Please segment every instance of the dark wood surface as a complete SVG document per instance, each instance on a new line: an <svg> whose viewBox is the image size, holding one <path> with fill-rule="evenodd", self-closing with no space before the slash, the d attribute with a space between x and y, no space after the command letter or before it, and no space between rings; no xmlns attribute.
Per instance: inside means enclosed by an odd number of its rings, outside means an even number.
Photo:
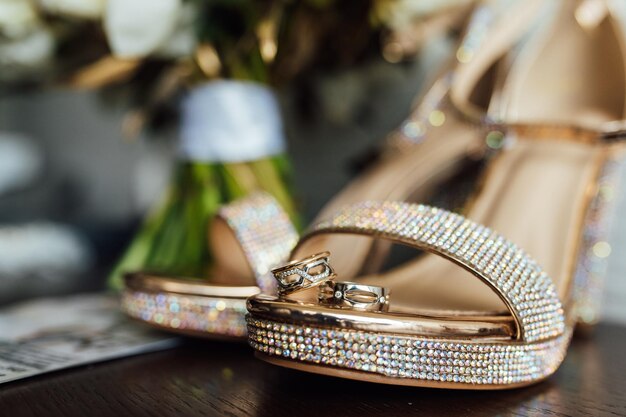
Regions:
<svg viewBox="0 0 626 417"><path fill-rule="evenodd" d="M0 416L117 416L269 416L273 417L382 416L621 416L626 414L626 328L605 325L597 327L592 338L577 338L570 348L566 361L556 374L548 380L531 387L506 391L455 391L378 385L307 374L270 365L255 359L247 345L222 342L187 341L180 348L45 375L0 386Z"/></svg>

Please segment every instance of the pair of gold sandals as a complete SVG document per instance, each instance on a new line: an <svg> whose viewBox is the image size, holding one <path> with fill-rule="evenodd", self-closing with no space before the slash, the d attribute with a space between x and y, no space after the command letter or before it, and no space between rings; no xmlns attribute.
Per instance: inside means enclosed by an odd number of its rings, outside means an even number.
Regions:
<svg viewBox="0 0 626 417"><path fill-rule="evenodd" d="M597 322L603 265L609 249L606 234L625 134L623 127L626 109L626 44L619 12L610 0L563 0L556 2L528 0L479 3L472 11L455 58L394 136L396 146L390 146L383 159L333 199L299 240L286 215L270 196L259 193L222 208L211 227L211 239L217 266L212 282L170 279L142 273L128 275L122 305L130 316L166 329L194 335L247 339L259 358L276 365L333 376L391 384L464 389L502 389L534 384L555 372L563 360L575 326ZM464 215L409 201L425 201L433 192L442 188L478 150L486 166L463 210ZM408 258L390 249L393 243L418 250ZM397 261L387 268L388 257Z"/></svg>

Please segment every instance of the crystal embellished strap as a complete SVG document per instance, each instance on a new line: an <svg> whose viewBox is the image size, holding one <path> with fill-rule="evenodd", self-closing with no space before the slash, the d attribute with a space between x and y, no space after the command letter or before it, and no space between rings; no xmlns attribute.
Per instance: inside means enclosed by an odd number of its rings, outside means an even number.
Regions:
<svg viewBox="0 0 626 417"><path fill-rule="evenodd" d="M564 332L564 318L562 306L551 278L521 249L494 231L451 212L427 206L398 202L363 202L343 209L329 219L313 225L309 232L301 239L301 243L321 233L348 233L370 235L391 240L431 252L457 263L485 282L499 294L516 320L519 339L530 343L558 336Z"/></svg>
<svg viewBox="0 0 626 417"><path fill-rule="evenodd" d="M269 272L271 268L284 262L297 241L298 235L288 216L275 199L269 194L262 192L258 192L224 206L219 211L217 216L225 221L232 230L241 246L252 269L258 285L263 292L274 292L276 286L275 281Z"/></svg>

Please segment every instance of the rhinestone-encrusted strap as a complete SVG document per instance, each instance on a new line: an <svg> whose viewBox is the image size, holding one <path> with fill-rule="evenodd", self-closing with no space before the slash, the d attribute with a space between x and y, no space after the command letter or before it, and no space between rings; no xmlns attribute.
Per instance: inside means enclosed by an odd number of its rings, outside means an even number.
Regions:
<svg viewBox="0 0 626 417"><path fill-rule="evenodd" d="M270 269L284 262L288 257L291 250L295 245L298 239L298 235L288 216L275 199L269 194L262 192L257 192L220 208L217 216L225 220L235 234L253 271L258 285L263 292L275 292L276 284L270 273Z"/></svg>
<svg viewBox="0 0 626 417"><path fill-rule="evenodd" d="M565 330L563 309L552 280L528 254L514 244L490 229L451 212L432 207L401 202L363 202L342 209L331 218L315 224L300 242L322 233L350 233L376 236L432 252L457 263L484 281L497 292L504 301L516 320L519 339L528 342L548 339L562 334Z"/></svg>

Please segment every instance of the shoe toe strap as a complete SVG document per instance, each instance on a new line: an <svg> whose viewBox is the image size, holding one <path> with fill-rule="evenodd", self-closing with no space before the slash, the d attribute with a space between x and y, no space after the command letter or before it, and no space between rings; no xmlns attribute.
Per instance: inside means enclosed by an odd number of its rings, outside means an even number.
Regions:
<svg viewBox="0 0 626 417"><path fill-rule="evenodd" d="M562 334L565 328L563 308L553 281L526 252L499 234L462 216L445 210L423 205L386 201L382 202L364 202L346 207L329 218L313 225L300 241L298 247L315 236L331 233L344 233L372 236L403 244L433 253L451 261L470 272L484 282L500 296L515 319L518 339L528 343L552 338Z"/></svg>
<svg viewBox="0 0 626 417"><path fill-rule="evenodd" d="M298 234L287 214L272 196L264 192L257 192L221 207L214 219L211 229L211 241L216 265L230 265L233 269L247 266L252 272L258 285L262 292L269 293L275 292L276 286L275 280L270 276L270 269L284 262L288 257L291 250L295 245L298 239ZM241 258L235 253L243 251L246 262L240 262ZM224 245L230 248L225 250Z"/></svg>

